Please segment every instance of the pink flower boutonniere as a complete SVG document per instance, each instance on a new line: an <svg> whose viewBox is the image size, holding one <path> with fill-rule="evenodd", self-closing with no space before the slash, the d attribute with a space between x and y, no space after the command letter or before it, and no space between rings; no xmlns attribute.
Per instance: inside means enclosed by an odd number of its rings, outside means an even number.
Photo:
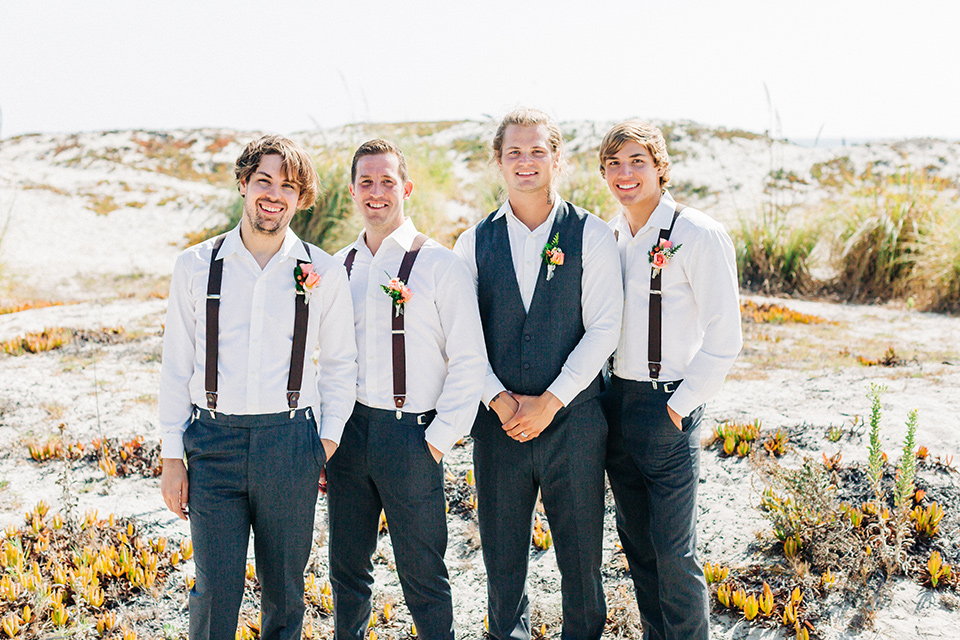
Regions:
<svg viewBox="0 0 960 640"><path fill-rule="evenodd" d="M682 244L675 245L669 240L661 239L658 244L653 247L649 253L649 259L655 275L667 265L669 261L677 252L681 248Z"/></svg>
<svg viewBox="0 0 960 640"><path fill-rule="evenodd" d="M392 278L387 285L380 285L382 289L393 301L393 307L397 316L403 314L404 310L404 306L412 297L412 291L406 284L398 278Z"/></svg>
<svg viewBox="0 0 960 640"><path fill-rule="evenodd" d="M310 295L318 288L321 278L315 271L312 263L307 262L297 265L294 270L294 274L297 293L305 295L305 302L309 303Z"/></svg>
<svg viewBox="0 0 960 640"><path fill-rule="evenodd" d="M547 266L547 274L546 278L548 281L553 277L555 268L564 264L564 254L559 245L559 232L544 246L541 256Z"/></svg>

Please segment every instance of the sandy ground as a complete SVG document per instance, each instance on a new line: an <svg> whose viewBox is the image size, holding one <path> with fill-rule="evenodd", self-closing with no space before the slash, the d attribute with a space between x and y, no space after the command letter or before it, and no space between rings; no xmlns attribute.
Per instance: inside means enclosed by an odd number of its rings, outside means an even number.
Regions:
<svg viewBox="0 0 960 640"><path fill-rule="evenodd" d="M125 338L116 345L77 341L57 351L16 357L0 355L0 527L23 521L23 512L43 498L57 510L64 500L63 463L33 464L25 446L54 437L63 422L67 440L89 442L94 438L144 436L148 445L156 443L156 398L159 376L164 284L186 233L219 221L217 204L224 191L133 169L112 168L95 159L67 166L51 161L50 150L38 141L35 149L0 147L0 224L8 217L0 258L4 264L2 300L38 298L76 303L0 315L0 341L54 326L82 329L123 326ZM792 435L784 465L798 465L803 457L842 452L844 463L866 460L866 434L849 432L852 420L870 413L866 392L870 382L885 383L883 449L897 459L909 409L920 410L917 443L929 447L932 455L960 455L960 319L898 308L779 299L780 304L825 319L821 324L745 325L746 345L720 395L708 405L704 436L720 421L761 419L764 433L784 429ZM704 451L700 486L699 549L702 560L726 563L734 569L763 559L770 528L758 512L760 484L749 461L723 457L713 448ZM817 624L819 638L952 638L960 634L960 600L899 579L882 590L872 629L860 632L848 627L855 610L837 598ZM107 480L95 466L70 465L70 489L81 513L90 509L138 518L152 535L187 536L189 528L164 509L157 480L135 477ZM474 512L454 509L449 517L450 543L447 555L460 638L481 638L486 600L484 574ZM611 502L608 498L604 543L604 577L613 621L609 637L637 637L632 592L617 545ZM535 625L547 624L548 637L559 637L560 577L552 552L531 551L530 587ZM155 600L146 595L126 612L146 637L162 637L160 620L174 636L183 636L186 619L183 586L177 583ZM101 216L91 211L83 191L107 179L119 199L124 192L117 171L128 184L156 190L145 197L158 199L165 188L181 194L180 203L125 207ZM376 560L376 603L402 602L388 538L383 536ZM713 636L719 639L784 637L784 629L761 629L727 614L713 614ZM448 497L467 490L463 477L472 464L469 441L447 457ZM322 580L326 576L325 508L321 497L311 566ZM860 365L856 356L879 359L891 346L906 364L892 368ZM404 637L410 618L401 605L395 625L377 630L380 637ZM956 489L959 474L942 472L930 481ZM827 441L826 430L836 424L848 429L838 443ZM49 184L64 193L48 188L25 188L26 184ZM954 546L951 561L960 561L960 549ZM329 630L329 619L317 626Z"/></svg>

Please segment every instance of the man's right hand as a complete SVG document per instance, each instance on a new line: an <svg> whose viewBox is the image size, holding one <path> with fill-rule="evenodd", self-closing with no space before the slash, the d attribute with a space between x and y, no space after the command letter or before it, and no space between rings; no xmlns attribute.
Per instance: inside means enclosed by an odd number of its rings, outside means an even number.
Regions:
<svg viewBox="0 0 960 640"><path fill-rule="evenodd" d="M512 418L513 418L519 408L519 402L513 396L511 392L507 391L503 391L497 396L495 400L490 403L489 407L495 411L503 425Z"/></svg>
<svg viewBox="0 0 960 640"><path fill-rule="evenodd" d="M166 506L181 519L187 520L188 488L188 480L187 471L182 459L172 458L162 458L161 491Z"/></svg>

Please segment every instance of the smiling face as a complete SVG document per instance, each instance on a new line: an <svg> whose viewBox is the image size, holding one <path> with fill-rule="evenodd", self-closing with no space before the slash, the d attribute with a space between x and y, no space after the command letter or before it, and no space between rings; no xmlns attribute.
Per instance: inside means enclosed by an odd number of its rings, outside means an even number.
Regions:
<svg viewBox="0 0 960 640"><path fill-rule="evenodd" d="M365 228L369 234L373 233L381 237L387 236L404 222L403 201L409 198L414 184L409 180L402 180L399 159L394 153L379 154L362 156L357 159L355 180L349 187L352 198L363 218Z"/></svg>
<svg viewBox="0 0 960 640"><path fill-rule="evenodd" d="M664 172L663 167L657 167L653 158L646 147L630 139L623 144L617 152L604 158L603 163L604 175L610 190L631 216L642 219L644 223L659 203L661 192L660 179Z"/></svg>
<svg viewBox="0 0 960 640"><path fill-rule="evenodd" d="M560 158L558 153L554 153L549 141L549 130L545 125L527 126L510 124L504 132L502 147L498 164L508 188L508 193L530 193L538 191L549 191L555 178L559 174Z"/></svg>
<svg viewBox="0 0 960 640"><path fill-rule="evenodd" d="M298 185L290 180L284 168L281 156L277 154L265 154L261 159L255 171L245 180L240 182L239 189L244 198L243 211L243 221L248 229L254 233L272 236L284 234L299 205L300 189Z"/></svg>

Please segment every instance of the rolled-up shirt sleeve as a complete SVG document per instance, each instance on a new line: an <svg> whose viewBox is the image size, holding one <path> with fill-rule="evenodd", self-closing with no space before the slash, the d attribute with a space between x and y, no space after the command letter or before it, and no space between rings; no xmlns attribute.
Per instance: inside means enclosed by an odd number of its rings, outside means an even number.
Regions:
<svg viewBox="0 0 960 640"><path fill-rule="evenodd" d="M318 348L316 384L319 397L319 407L313 407L319 418L318 425L321 438L332 440L339 444L345 425L353 410L356 398L356 386L358 370L353 308L346 272L336 260L330 260L331 265L322 275L320 290L322 307L318 320Z"/></svg>
<svg viewBox="0 0 960 640"><path fill-rule="evenodd" d="M182 458L184 453L182 437L191 416L192 406L189 384L193 375L196 349L195 341L196 321L195 298L192 289L193 276L199 256L197 251L182 253L177 259L172 276L164 329L160 385L158 404L160 425L161 458Z"/></svg>

